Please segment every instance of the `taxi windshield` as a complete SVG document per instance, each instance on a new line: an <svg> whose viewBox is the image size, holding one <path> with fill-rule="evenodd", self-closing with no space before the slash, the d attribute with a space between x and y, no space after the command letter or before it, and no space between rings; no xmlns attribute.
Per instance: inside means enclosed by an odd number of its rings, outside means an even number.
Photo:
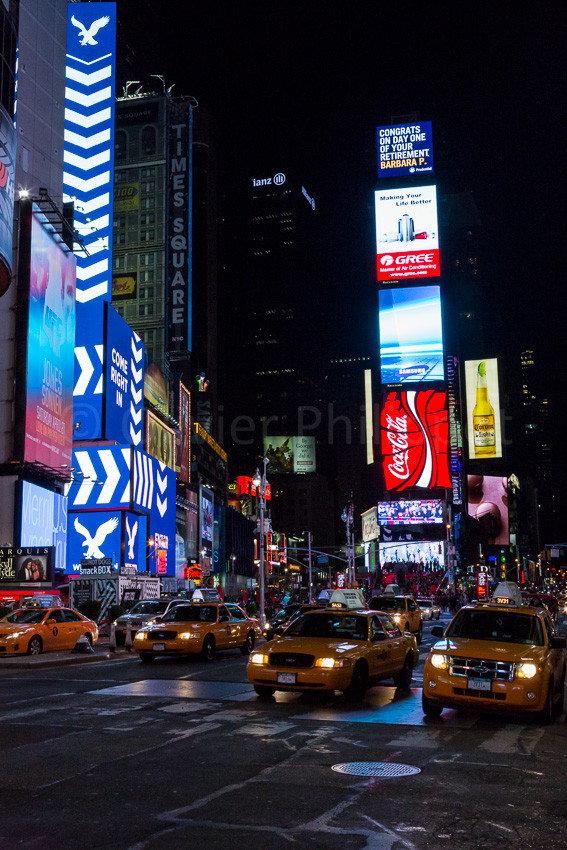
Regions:
<svg viewBox="0 0 567 850"><path fill-rule="evenodd" d="M175 606L166 613L162 618L162 622L217 622L217 610L215 606L187 605L180 604Z"/></svg>
<svg viewBox="0 0 567 850"><path fill-rule="evenodd" d="M500 610L464 609L459 611L446 633L445 637L465 638L520 644L543 646L544 641L543 631L538 617L511 611Z"/></svg>
<svg viewBox="0 0 567 850"><path fill-rule="evenodd" d="M4 622L15 623L25 623L36 624L41 622L44 618L46 614L46 610L44 609L38 610L28 609L26 610L19 610L3 618Z"/></svg>
<svg viewBox="0 0 567 850"><path fill-rule="evenodd" d="M304 614L293 621L284 633L285 636L320 638L337 638L355 640L368 640L368 621L366 617L357 616L332 612L323 612L314 614Z"/></svg>
<svg viewBox="0 0 567 850"><path fill-rule="evenodd" d="M404 599L390 596L381 597L372 599L370 606L372 610L379 610L388 611L395 610L399 611L405 609Z"/></svg>
<svg viewBox="0 0 567 850"><path fill-rule="evenodd" d="M167 606L167 601L159 602L161 601L145 601L137 603L131 610L129 613L132 614L139 615L156 614L164 611Z"/></svg>

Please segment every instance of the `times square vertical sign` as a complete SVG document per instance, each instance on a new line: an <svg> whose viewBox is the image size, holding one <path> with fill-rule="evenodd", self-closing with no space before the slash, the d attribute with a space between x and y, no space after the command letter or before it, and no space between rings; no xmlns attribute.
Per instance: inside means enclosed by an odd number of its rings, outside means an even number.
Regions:
<svg viewBox="0 0 567 850"><path fill-rule="evenodd" d="M191 349L192 289L191 271L192 239L192 108L188 102L170 102L168 112L168 196L169 200L167 249L168 299L168 351L172 360L184 360Z"/></svg>

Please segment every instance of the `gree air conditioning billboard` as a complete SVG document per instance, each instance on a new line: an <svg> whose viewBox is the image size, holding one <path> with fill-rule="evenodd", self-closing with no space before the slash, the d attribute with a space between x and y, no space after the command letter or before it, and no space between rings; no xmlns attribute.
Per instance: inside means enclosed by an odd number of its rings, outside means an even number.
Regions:
<svg viewBox="0 0 567 850"><path fill-rule="evenodd" d="M390 281L403 279L436 277L440 276L436 186L432 185L419 187L381 190L375 192L376 237L377 251L377 280L382 281Z"/></svg>

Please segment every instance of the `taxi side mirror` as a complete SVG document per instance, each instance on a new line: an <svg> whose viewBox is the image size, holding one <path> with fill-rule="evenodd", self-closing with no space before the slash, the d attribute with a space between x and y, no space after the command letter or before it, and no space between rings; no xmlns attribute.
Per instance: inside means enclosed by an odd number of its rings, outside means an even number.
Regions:
<svg viewBox="0 0 567 850"><path fill-rule="evenodd" d="M567 648L567 639L563 637L552 637L550 640L550 647L556 649L563 649Z"/></svg>
<svg viewBox="0 0 567 850"><path fill-rule="evenodd" d="M51 626L58 624L56 623L58 622L54 619L49 619L46 621L46 625Z"/></svg>
<svg viewBox="0 0 567 850"><path fill-rule="evenodd" d="M386 639L386 634L383 632L374 632L371 638L372 642L381 641Z"/></svg>
<svg viewBox="0 0 567 850"><path fill-rule="evenodd" d="M444 631L443 627L439 626L434 626L431 630L431 632L432 636L439 637L443 637L444 633Z"/></svg>

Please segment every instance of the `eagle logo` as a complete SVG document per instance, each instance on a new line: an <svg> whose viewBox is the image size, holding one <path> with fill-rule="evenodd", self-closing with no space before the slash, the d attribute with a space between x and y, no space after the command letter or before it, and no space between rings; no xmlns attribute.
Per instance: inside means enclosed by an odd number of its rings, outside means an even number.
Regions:
<svg viewBox="0 0 567 850"><path fill-rule="evenodd" d="M98 43L94 37L98 32L102 28L108 24L111 19L107 16L101 17L93 22L87 30L83 24L73 15L71 18L71 23L80 30L78 37L82 40L80 42L82 46L89 45L97 45Z"/></svg>
<svg viewBox="0 0 567 850"><path fill-rule="evenodd" d="M86 527L80 522L77 516L74 523L75 530L82 535L85 539L81 545L86 548L85 559L96 558L103 558L104 554L100 547L104 542L109 533L115 530L119 523L118 519L114 517L99 526L92 537L90 533Z"/></svg>
<svg viewBox="0 0 567 850"><path fill-rule="evenodd" d="M135 560L134 546L136 539L138 527L138 521L136 520L133 524L132 528L129 527L128 517L126 517L126 529L128 537L128 557L131 562Z"/></svg>

